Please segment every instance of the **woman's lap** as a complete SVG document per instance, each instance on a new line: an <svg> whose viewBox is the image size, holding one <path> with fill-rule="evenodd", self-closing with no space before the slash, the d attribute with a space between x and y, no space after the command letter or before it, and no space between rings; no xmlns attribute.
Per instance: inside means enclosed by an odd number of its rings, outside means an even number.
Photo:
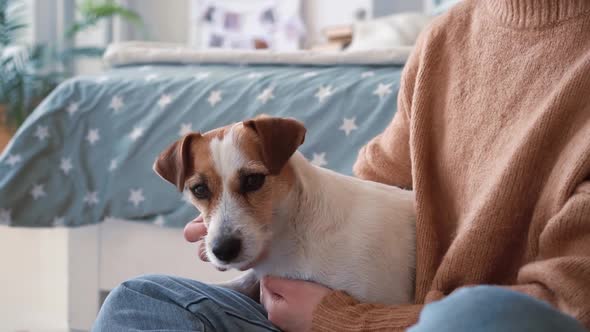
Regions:
<svg viewBox="0 0 590 332"><path fill-rule="evenodd" d="M188 279L159 275L148 275L126 281L111 292L105 301L95 323L93 331L267 331L278 331L266 317L266 312L260 304L245 296L234 291ZM447 331L554 331L575 332L584 330L576 320L557 311L547 304L522 294L496 287L486 286L460 289L443 300L426 305L422 312L418 324L411 328L410 332Z"/></svg>
<svg viewBox="0 0 590 332"><path fill-rule="evenodd" d="M94 325L93 331L238 331L278 331L267 319L265 310L260 304L239 293L223 288L209 285L193 280L183 278L159 275L146 275L125 282L113 290L106 299Z"/></svg>

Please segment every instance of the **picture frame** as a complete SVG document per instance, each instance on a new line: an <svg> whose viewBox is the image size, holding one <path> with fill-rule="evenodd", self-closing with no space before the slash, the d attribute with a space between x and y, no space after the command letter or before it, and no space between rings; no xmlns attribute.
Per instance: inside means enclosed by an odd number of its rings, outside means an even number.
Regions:
<svg viewBox="0 0 590 332"><path fill-rule="evenodd" d="M237 0L191 0L190 11L190 19L189 44L194 47L205 49L210 48L253 49L267 48L277 50L292 50L301 48L301 41L305 31L301 18L301 0L250 0L246 2Z"/></svg>

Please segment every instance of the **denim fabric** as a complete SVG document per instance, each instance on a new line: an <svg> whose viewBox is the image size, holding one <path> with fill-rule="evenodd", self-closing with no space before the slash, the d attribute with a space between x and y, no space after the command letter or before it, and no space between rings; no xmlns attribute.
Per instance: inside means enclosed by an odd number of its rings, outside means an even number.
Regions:
<svg viewBox="0 0 590 332"><path fill-rule="evenodd" d="M487 286L476 286L478 287L462 288L443 299L425 306L421 313L418 324L408 330L408 332L424 332L428 331L447 332L465 331L476 332L490 332L494 331L511 332L581 332L586 331L577 320L556 310L548 304L523 294L497 287Z"/></svg>
<svg viewBox="0 0 590 332"><path fill-rule="evenodd" d="M92 331L108 332L129 331L164 331L168 332L191 331L228 331L232 332L241 331L254 331L273 332L280 331L267 320L265 310L260 304L241 294L224 288L207 285L197 281L176 277L157 275L147 275L126 281L112 291L106 299L97 318Z"/></svg>
<svg viewBox="0 0 590 332"><path fill-rule="evenodd" d="M93 328L95 332L142 331L260 331L280 331L267 320L264 308L256 302L236 292L218 287L207 285L197 281L176 277L157 275L148 275L126 281L111 292L104 303ZM541 332L550 331L576 332L584 330L576 320L557 311L547 304L522 294L495 287L485 286L460 289L442 300L426 306L422 312L418 324L411 328L409 332L451 332L529 331Z"/></svg>

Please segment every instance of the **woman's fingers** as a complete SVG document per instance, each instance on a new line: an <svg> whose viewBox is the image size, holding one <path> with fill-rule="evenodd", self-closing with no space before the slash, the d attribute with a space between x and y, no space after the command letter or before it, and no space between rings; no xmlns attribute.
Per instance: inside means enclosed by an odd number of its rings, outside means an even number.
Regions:
<svg viewBox="0 0 590 332"><path fill-rule="evenodd" d="M187 224L184 229L184 236L186 240L192 243L199 241L207 234L207 229L205 225L201 216L192 221Z"/></svg>

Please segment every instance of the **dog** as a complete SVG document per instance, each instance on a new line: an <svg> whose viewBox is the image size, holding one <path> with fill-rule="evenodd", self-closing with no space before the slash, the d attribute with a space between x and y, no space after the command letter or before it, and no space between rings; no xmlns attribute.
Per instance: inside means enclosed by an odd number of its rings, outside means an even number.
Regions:
<svg viewBox="0 0 590 332"><path fill-rule="evenodd" d="M237 279L221 285L234 289L257 299L260 278L267 275L317 282L332 289L344 291L360 301L372 303L397 304L412 302L415 267L415 213L413 192L399 188L343 175L311 164L297 149L304 141L306 129L302 123L294 119L263 116L230 125L204 133L190 133L174 143L159 155L154 165L155 172L187 194L203 216L209 234L205 237L206 253L209 261L221 269L235 268L247 272Z"/></svg>

